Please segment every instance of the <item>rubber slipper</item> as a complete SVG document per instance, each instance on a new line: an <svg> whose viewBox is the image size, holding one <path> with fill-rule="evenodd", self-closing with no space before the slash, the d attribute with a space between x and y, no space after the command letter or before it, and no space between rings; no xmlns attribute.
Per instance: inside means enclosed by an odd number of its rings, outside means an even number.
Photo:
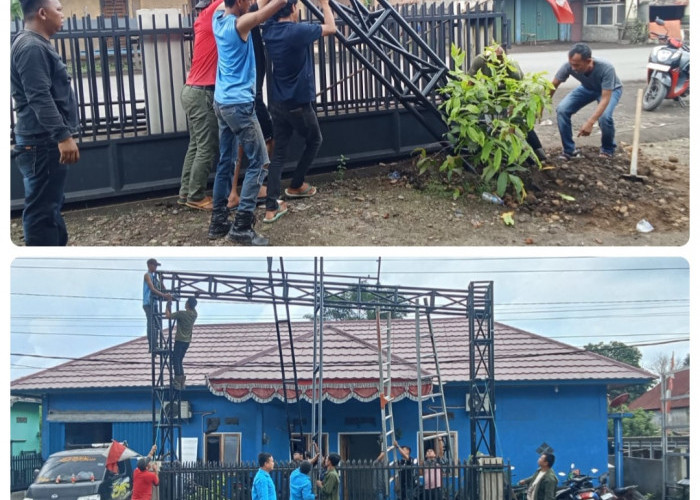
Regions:
<svg viewBox="0 0 700 500"><path fill-rule="evenodd" d="M317 188L308 184L306 189L302 191L297 193L291 192L287 189L285 189L285 195L289 198L306 198L314 196L317 192Z"/></svg>
<svg viewBox="0 0 700 500"><path fill-rule="evenodd" d="M281 210L278 208L273 217L268 219L264 217L263 219L263 223L271 223L275 222L283 216L288 213L288 208Z"/></svg>
<svg viewBox="0 0 700 500"><path fill-rule="evenodd" d="M213 208L213 202L211 197L205 197L204 199L197 201L188 201L185 206L195 209L207 211L211 211Z"/></svg>

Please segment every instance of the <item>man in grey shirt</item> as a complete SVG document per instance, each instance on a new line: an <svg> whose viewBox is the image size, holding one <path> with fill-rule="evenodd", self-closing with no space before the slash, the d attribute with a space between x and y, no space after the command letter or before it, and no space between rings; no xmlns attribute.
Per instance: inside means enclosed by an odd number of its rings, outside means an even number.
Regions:
<svg viewBox="0 0 700 500"><path fill-rule="evenodd" d="M70 77L63 61L50 42L50 38L61 29L63 19L62 6L59 0L21 0L25 28L14 37L11 47L11 93L17 118L14 130L16 144L11 153L24 178L25 204L23 212L23 231L26 245L63 246L67 245L68 235L61 211L64 199L64 188L68 165L79 161L79 149L73 137L78 132L78 116L76 100L70 84Z"/></svg>
<svg viewBox="0 0 700 500"><path fill-rule="evenodd" d="M557 118L563 149L560 159L567 161L581 156L580 150L576 148L572 130L571 117L586 105L594 101L598 103L592 115L579 129L577 136L589 136L596 121L598 121L602 136L600 158L612 158L616 149L613 112L622 94L622 84L616 74L613 65L606 61L592 57L591 50L586 44L578 43L568 53L569 61L558 70L552 82L555 92L560 84L572 76L582 84L568 94L557 106Z"/></svg>

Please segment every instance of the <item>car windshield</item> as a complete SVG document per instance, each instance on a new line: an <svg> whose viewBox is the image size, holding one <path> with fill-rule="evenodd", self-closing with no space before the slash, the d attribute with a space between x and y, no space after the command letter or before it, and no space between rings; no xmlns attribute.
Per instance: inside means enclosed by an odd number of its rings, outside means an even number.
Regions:
<svg viewBox="0 0 700 500"><path fill-rule="evenodd" d="M93 455L73 455L69 456L50 457L41 469L36 480L37 483L53 482L69 482L98 481L102 480L105 473L105 457Z"/></svg>

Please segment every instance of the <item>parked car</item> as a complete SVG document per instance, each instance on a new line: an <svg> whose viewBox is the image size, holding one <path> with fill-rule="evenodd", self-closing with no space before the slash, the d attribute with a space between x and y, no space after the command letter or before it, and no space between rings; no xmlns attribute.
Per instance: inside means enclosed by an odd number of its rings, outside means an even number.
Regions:
<svg viewBox="0 0 700 500"><path fill-rule="evenodd" d="M83 448L58 452L51 455L44 464L40 470L35 472L34 482L28 488L24 500L131 500L132 481L132 460L123 460L118 463L118 473L107 470L106 465L107 452L105 448Z"/></svg>

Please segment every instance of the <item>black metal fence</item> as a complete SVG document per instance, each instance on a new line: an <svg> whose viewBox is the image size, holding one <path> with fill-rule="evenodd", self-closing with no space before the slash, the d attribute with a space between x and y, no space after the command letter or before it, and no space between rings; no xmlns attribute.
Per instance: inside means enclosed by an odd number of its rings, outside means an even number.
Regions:
<svg viewBox="0 0 700 500"><path fill-rule="evenodd" d="M96 17L70 18L53 38L54 46L67 65L78 100L82 142L187 131L185 116L180 103L179 92L185 82L191 58L193 18L186 15L152 15L136 19ZM399 5L396 9L449 68L454 66L449 53L452 44L468 49L469 59L494 40L509 45L505 13L488 10L486 4L469 5L457 2L453 3ZM401 106L382 84L334 37L323 37L316 46L318 91L317 108L320 116L343 115L350 113L387 110ZM410 44L404 30L395 24L388 28L414 55L421 57L421 48ZM21 21L15 20L11 25L11 36L22 28ZM349 36L349 28L338 20L338 30ZM369 52L366 56L378 67L383 64ZM308 11L305 16L309 22L318 22ZM402 64L398 53L393 60L398 65ZM14 126L15 115L11 111L11 122Z"/></svg>
<svg viewBox="0 0 700 500"><path fill-rule="evenodd" d="M510 484L509 468L499 463L492 465L470 465L465 461L452 465L442 464L430 470L417 464L411 466L377 465L370 461L342 461L338 468L340 479L340 499L345 500L365 500L377 498L377 491L383 491L387 498L405 498L411 500L504 500ZM222 464L214 463L164 463L160 471L160 497L183 500L249 500L254 476L259 469L256 463ZM297 464L285 462L276 464L271 474L279 500L289 499L289 477ZM425 489L424 476L432 473L435 479L435 468L439 475L440 495ZM471 499L469 495L471 479L476 481L476 497ZM410 485L410 489L405 496L400 491L403 484ZM310 473L314 485L317 478L317 468Z"/></svg>
<svg viewBox="0 0 700 500"><path fill-rule="evenodd" d="M35 469L40 469L43 464L42 458L40 454L35 452L25 453L20 455L11 457L11 491L24 490L33 482L33 474Z"/></svg>
<svg viewBox="0 0 700 500"><path fill-rule="evenodd" d="M68 67L79 106L81 161L69 169L65 190L67 202L86 201L179 187L182 164L188 142L186 117L180 102L180 95L191 61L193 28L191 16L158 14L135 19L119 18L70 18L53 38L54 45ZM317 89L317 109L324 142L311 169L334 168L342 156L349 165L391 160L408 155L418 147L426 147L436 141L414 115L406 111L387 88L335 37L325 37L315 45ZM468 51L467 62L493 40L509 45L507 20L504 12L489 11L486 4L472 6L457 2L450 4L401 5L396 9L449 68L453 66L449 51L453 43ZM23 182L18 169L11 168L11 208L15 210L23 207ZM389 28L398 40L409 40L402 27L393 24ZM365 47L367 58L383 70L382 63ZM283 171L293 170L297 157L290 157ZM425 118L438 127L443 126L439 119L433 114ZM290 151L303 151L296 137L290 146ZM405 48L419 55L421 49L406 41ZM21 21L11 22L11 36L21 28ZM348 27L339 20L337 28L348 35ZM14 126L15 114L10 105L10 121ZM364 131L359 141L357 130Z"/></svg>

